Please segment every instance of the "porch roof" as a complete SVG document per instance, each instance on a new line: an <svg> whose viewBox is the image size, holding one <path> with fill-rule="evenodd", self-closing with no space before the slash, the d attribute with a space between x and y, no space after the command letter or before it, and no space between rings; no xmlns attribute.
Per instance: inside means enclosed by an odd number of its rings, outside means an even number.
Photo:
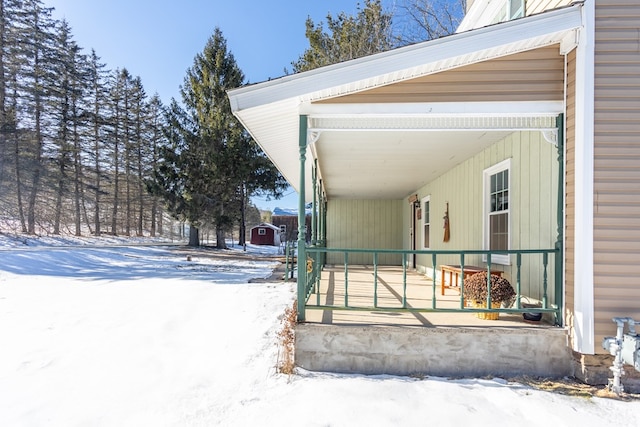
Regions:
<svg viewBox="0 0 640 427"><path fill-rule="evenodd" d="M318 103L334 98L363 91L551 45L559 44L561 53L571 51L577 40L576 32L582 26L581 3L571 6L516 20L453 35L229 91L232 110L293 187L299 191L299 152L298 148L299 116L305 114L309 119L309 141L306 167L309 178L312 162L308 159L318 159L319 171L327 197L377 198L400 199L465 159L518 129L545 129L551 127L550 119L564 110L564 102L555 100L521 102L351 103ZM312 198L310 178L306 186L307 199ZM426 148L430 155L415 154Z"/></svg>

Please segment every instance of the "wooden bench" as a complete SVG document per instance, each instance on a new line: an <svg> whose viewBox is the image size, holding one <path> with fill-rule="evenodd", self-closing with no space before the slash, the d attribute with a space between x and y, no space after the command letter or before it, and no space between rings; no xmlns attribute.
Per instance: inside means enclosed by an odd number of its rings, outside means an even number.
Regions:
<svg viewBox="0 0 640 427"><path fill-rule="evenodd" d="M441 265L441 295L445 295L445 288L455 288L459 290L459 278L462 274L463 270L460 265ZM464 265L464 274L462 277L462 281L464 281L465 277L474 274L481 272L487 272L487 269L483 267ZM490 274L495 275L502 276L502 271L492 269ZM449 276L448 286L444 277L447 272ZM455 274L455 281L451 280Z"/></svg>

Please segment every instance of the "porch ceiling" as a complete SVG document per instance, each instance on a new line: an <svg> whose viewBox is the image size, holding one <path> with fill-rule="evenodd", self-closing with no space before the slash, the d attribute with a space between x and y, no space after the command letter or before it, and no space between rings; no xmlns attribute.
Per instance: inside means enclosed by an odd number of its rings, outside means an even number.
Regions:
<svg viewBox="0 0 640 427"><path fill-rule="evenodd" d="M430 132L402 131L363 131L359 132L325 131L314 144L313 149L317 157L325 191L331 198L390 199L399 199L431 181L446 171L508 135L512 131L434 131Z"/></svg>

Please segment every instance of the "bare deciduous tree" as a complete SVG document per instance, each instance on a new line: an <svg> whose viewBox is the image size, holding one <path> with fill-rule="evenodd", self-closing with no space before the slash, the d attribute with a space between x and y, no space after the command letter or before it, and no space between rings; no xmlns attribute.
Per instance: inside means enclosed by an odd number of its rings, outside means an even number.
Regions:
<svg viewBox="0 0 640 427"><path fill-rule="evenodd" d="M399 45L405 45L439 38L454 33L465 14L467 0L398 0L394 16L394 29Z"/></svg>

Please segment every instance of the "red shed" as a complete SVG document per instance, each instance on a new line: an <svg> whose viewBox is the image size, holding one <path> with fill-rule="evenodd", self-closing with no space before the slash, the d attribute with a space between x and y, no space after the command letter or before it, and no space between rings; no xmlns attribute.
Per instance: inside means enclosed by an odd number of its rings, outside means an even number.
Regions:
<svg viewBox="0 0 640 427"><path fill-rule="evenodd" d="M262 245L266 245L279 246L281 243L280 228L268 223L263 223L256 226L251 229L251 238L250 240L251 244Z"/></svg>

